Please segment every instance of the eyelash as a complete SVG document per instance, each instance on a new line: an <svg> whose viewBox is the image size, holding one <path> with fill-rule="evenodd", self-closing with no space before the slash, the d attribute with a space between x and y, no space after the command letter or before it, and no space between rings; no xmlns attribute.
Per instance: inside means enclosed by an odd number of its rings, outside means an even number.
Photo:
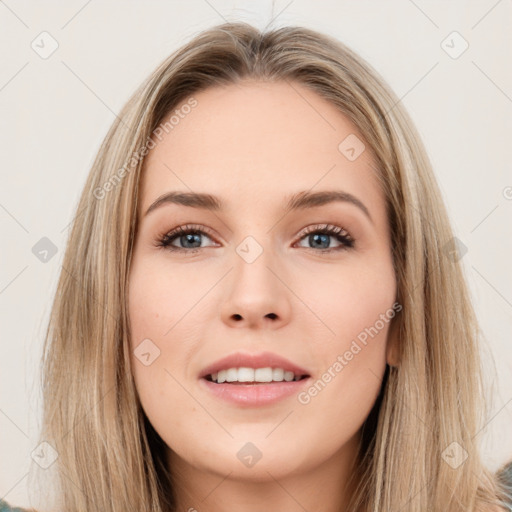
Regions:
<svg viewBox="0 0 512 512"><path fill-rule="evenodd" d="M300 241L310 234L325 234L335 236L342 245L338 247L317 250L317 249L310 247L305 248L321 254L331 253L337 251L347 250L354 247L354 240L346 230L340 227L328 224L308 226L303 232L299 240ZM183 236L189 234L200 234L209 236L211 238L213 235L209 229L195 225L186 225L178 227L158 238L157 243L157 247L165 249L174 252L196 253L205 248L203 247L195 248L191 249L172 246L171 242L179 236Z"/></svg>

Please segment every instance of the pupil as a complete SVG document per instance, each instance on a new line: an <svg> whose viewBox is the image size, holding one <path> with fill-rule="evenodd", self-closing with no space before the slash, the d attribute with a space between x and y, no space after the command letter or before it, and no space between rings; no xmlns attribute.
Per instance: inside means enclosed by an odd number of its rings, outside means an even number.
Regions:
<svg viewBox="0 0 512 512"><path fill-rule="evenodd" d="M188 235L183 235L185 236L181 238L185 238L186 242L190 242L189 241L193 243L194 239L193 241L194 237L199 244L199 245L194 247L200 247L201 244L199 239L200 235L198 234L186 234Z"/></svg>
<svg viewBox="0 0 512 512"><path fill-rule="evenodd" d="M329 235L323 234L317 234L319 233L311 235L311 236L314 241L314 245L315 244L320 240L318 239L323 238L325 242L326 240L327 242L327 248L329 245Z"/></svg>
<svg viewBox="0 0 512 512"><path fill-rule="evenodd" d="M317 233L309 236L313 246L321 246L324 242L324 248L330 246L329 241L330 235L324 234L319 234ZM195 241L198 245L193 246L195 247L200 247L201 245L200 238L201 234L187 234L182 237L182 242L184 238L186 243L192 243L192 245Z"/></svg>

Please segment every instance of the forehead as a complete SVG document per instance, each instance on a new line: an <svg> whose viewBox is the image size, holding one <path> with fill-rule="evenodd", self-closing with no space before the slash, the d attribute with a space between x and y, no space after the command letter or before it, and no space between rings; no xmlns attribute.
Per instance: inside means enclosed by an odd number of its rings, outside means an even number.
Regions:
<svg viewBox="0 0 512 512"><path fill-rule="evenodd" d="M187 103L192 104L189 97L169 113L161 125L167 121L167 129L160 132L160 137L152 137L156 144L146 157L142 179L141 196L141 207L144 212L153 201L167 191L204 192L224 198L226 210L231 207L238 212L241 205L259 207L266 203L277 202L299 190L342 189L354 195L363 196L369 201L377 203L382 199L374 173L370 151L358 130L334 105L298 82L245 82L213 87L192 95L196 105L192 108L183 108Z"/></svg>

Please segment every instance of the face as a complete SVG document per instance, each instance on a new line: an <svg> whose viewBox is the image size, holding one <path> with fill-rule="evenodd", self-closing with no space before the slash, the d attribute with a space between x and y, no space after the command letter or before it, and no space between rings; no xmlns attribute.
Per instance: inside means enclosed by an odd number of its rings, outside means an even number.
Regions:
<svg viewBox="0 0 512 512"><path fill-rule="evenodd" d="M352 454L361 427L376 400L391 349L390 324L398 310L385 201L373 171L369 148L363 149L361 134L334 106L300 84L247 82L240 84L212 88L195 95L194 108L177 107L180 115L172 120L146 158L140 191L139 224L130 272L129 299L133 373L142 406L150 422L169 448L168 461L198 470L253 479L310 471L330 460L338 462ZM201 376L214 362L236 353L251 357L265 353L284 358L288 362L260 359L225 362L223 369L246 367L273 369L295 364L295 373L308 375L300 381L265 383L213 383ZM171 192L208 194L217 197L219 209L198 200L156 200ZM336 200L304 201L306 193L339 192ZM249 374L248 381L269 378L267 370ZM245 371L226 372L244 379ZM279 379L280 370L269 373Z"/></svg>

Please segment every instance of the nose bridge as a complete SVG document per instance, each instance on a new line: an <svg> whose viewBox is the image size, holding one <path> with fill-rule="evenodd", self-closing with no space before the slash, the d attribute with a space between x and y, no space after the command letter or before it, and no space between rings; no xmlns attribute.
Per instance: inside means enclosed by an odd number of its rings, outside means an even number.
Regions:
<svg viewBox="0 0 512 512"><path fill-rule="evenodd" d="M248 235L236 246L235 251L234 266L235 278L237 282L244 282L248 285L259 287L263 287L272 286L276 278L270 269L279 265L276 259L276 252L273 246L273 237L267 235L262 229L259 235Z"/></svg>
<svg viewBox="0 0 512 512"><path fill-rule="evenodd" d="M286 294L286 288L278 277L280 265L276 256L277 252L273 246L273 237L265 235L265 230L261 228L256 235L247 235L235 248L235 253L233 257L233 269L231 273L231 283L223 299L222 312L225 321L232 321L232 319L243 320L252 325L260 324L265 318L283 320L288 316L290 304Z"/></svg>

